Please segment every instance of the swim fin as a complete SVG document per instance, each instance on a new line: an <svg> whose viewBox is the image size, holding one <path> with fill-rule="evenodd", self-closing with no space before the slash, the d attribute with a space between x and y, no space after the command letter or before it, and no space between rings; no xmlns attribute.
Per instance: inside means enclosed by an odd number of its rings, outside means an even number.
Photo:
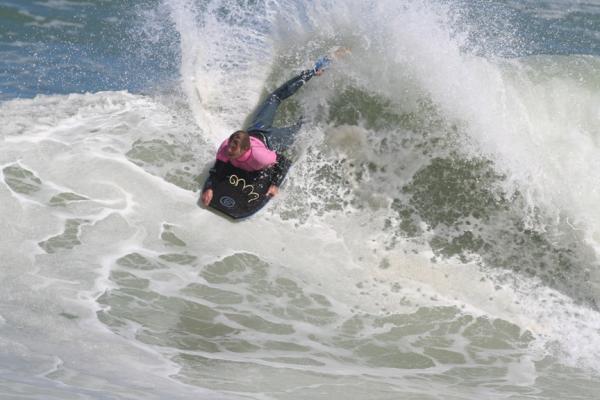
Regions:
<svg viewBox="0 0 600 400"><path fill-rule="evenodd" d="M346 47L338 47L333 49L330 53L319 58L315 63L312 69L314 73L328 69L334 61L350 53L351 53L350 49Z"/></svg>
<svg viewBox="0 0 600 400"><path fill-rule="evenodd" d="M314 64L313 70L316 74L319 70L324 70L328 68L331 64L332 60L328 55L320 57Z"/></svg>

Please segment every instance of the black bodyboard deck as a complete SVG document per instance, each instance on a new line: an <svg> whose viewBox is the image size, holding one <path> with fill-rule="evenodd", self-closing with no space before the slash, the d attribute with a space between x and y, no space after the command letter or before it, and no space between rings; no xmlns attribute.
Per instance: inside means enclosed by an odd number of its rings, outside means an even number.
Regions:
<svg viewBox="0 0 600 400"><path fill-rule="evenodd" d="M254 172L248 172L237 168L228 163L226 171L221 179L213 182L213 198L208 206L234 219L241 219L246 218L254 214L264 207L270 199L266 194L271 184L271 179L272 169Z"/></svg>

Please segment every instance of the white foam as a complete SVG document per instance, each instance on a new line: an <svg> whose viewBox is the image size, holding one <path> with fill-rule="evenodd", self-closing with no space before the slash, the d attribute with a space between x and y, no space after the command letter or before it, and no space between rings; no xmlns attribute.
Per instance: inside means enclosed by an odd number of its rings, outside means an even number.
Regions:
<svg viewBox="0 0 600 400"><path fill-rule="evenodd" d="M169 2L173 18L181 35L182 55L181 71L183 88L190 102L190 106L206 136L218 142L235 130L240 129L246 114L250 113L258 100L269 65L271 56L269 39L264 35L269 23L269 15L263 15L257 10L249 10L229 3L228 11L231 19L238 15L238 24L227 24L220 20L224 17L217 2L208 4L207 9L198 9L194 2L182 0ZM211 40L203 40L209 36Z"/></svg>
<svg viewBox="0 0 600 400"><path fill-rule="evenodd" d="M101 150L108 144L123 151L141 131L157 122L155 129L161 129L171 114L160 114L148 99L123 93L102 93L93 95L58 96L8 102L0 107L9 122L20 121L22 128L8 132L0 151L4 166L17 164L33 173L40 179L39 190L28 193L15 193L2 182L3 224L5 233L10 232L10 240L2 240L3 268L2 292L4 305L2 335L8 346L22 349L16 357L25 360L32 358L42 378L82 390L105 390L115 393L129 393L132 384L148 388L151 380L153 389L145 394L155 398L207 395L205 391L172 381L169 376L177 372L177 367L152 350L115 335L97 320L95 298L108 287L104 284L110 271L101 261L108 254L119 252L125 247L139 245L146 239L143 224L138 226L140 215L152 215L158 204L146 198L154 191L183 195L189 211L196 210L191 192L178 190L120 156ZM65 220L79 218L86 221L79 229L78 238L80 243L71 248L58 248L54 254L45 254L36 244L63 231ZM52 196L66 192L75 193L88 199L61 207L51 207L48 202ZM20 373L13 364L3 364L4 371L14 371L12 377L34 371L25 365ZM50 128L45 123L50 117L55 121ZM20 118L30 113L40 118ZM57 146L57 137L64 143ZM44 112L32 113L35 108Z"/></svg>

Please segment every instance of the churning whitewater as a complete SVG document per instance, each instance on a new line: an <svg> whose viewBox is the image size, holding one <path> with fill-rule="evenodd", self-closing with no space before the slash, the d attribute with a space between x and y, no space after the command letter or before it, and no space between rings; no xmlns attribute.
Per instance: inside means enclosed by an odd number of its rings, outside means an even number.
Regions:
<svg viewBox="0 0 600 400"><path fill-rule="evenodd" d="M134 3L0 0L0 45L7 56L0 66L0 398L13 399L564 399L594 398L600 389L600 279L598 259L600 252L600 161L599 5L569 0L502 2L333 0L329 1L151 0ZM258 215L235 223L198 205L199 192L221 141L242 127L265 95L339 45L353 50L282 105L275 123L282 127L303 118L304 124L293 149L294 164L280 192Z"/></svg>

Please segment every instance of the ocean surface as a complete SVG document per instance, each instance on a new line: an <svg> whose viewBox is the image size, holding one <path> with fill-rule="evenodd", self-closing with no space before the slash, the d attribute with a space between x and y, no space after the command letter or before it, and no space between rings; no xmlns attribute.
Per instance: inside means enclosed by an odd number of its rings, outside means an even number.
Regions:
<svg viewBox="0 0 600 400"><path fill-rule="evenodd" d="M114 400L169 399L344 400L599 399L600 387L600 2L572 0L323 0L0 0L0 399ZM198 205L199 191L221 141L240 127L268 92L339 45L353 50L283 104L276 123L283 126L302 117L305 122L294 148L295 163L280 193L260 214L236 224Z"/></svg>

